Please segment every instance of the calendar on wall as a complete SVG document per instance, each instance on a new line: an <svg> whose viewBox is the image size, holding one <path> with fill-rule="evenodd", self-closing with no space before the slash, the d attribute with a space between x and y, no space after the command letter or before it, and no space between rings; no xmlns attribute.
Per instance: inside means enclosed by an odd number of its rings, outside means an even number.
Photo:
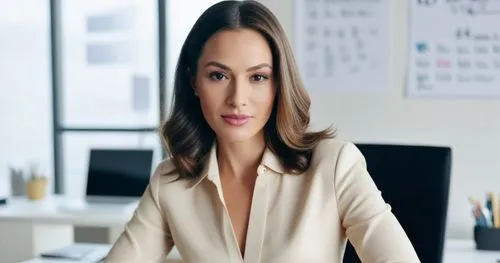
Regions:
<svg viewBox="0 0 500 263"><path fill-rule="evenodd" d="M477 1L473 0L411 0L409 30L410 40L409 71L407 81L407 92L409 96L418 97L487 97L500 95L500 0Z"/></svg>
<svg viewBox="0 0 500 263"><path fill-rule="evenodd" d="M294 37L295 52L303 80L307 89L324 89L352 91L379 91L387 88L389 80L389 63L390 59L389 48L390 5L388 0L353 0L349 1L329 0L295 0Z"/></svg>

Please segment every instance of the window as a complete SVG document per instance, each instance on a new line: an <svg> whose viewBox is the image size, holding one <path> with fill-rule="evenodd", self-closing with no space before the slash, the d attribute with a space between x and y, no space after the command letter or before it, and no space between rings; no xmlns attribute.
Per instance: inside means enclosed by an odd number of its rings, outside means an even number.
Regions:
<svg viewBox="0 0 500 263"><path fill-rule="evenodd" d="M157 132L163 113L165 92L164 83L160 77L165 68L163 23L165 5L163 0L88 0L84 1L64 0L52 0L54 17L53 30L57 33L53 37L55 68L54 92L56 100L54 117L56 181L56 193L74 194L79 195L83 194L87 170L89 150L93 147L118 147L155 148L156 165L163 155L160 141Z"/></svg>
<svg viewBox="0 0 500 263"><path fill-rule="evenodd" d="M94 0L88 1L61 0L61 79L62 127L105 127L136 128L155 127L159 124L158 55L158 35L157 2L150 0L137 0L133 1L115 0L100 1Z"/></svg>

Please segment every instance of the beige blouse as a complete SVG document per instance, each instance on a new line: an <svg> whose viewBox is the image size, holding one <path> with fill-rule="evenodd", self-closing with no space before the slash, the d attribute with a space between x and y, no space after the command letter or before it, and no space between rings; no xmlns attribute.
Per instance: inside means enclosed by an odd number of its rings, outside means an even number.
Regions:
<svg viewBox="0 0 500 263"><path fill-rule="evenodd" d="M197 180L180 179L171 160L163 161L156 169L149 185L134 214L108 255L106 262L161 262L175 245L185 262L202 263L341 263L347 239L351 241L362 261L367 263L420 262L406 234L394 216L389 205L385 203L367 171L364 157L354 144L333 139L321 141L314 152L310 167L303 175L287 174L276 156L269 150L265 151L259 169L252 202L244 258L241 255L225 204L218 172L215 145L212 149L204 172Z"/></svg>

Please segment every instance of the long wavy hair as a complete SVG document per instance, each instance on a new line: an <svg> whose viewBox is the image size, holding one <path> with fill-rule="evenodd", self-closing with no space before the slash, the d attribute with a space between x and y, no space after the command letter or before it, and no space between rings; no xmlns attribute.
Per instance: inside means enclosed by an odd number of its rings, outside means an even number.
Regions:
<svg viewBox="0 0 500 263"><path fill-rule="evenodd" d="M331 128L314 132L308 131L310 119L310 98L303 85L291 48L284 31L278 20L268 8L256 1L222 1L210 7L199 17L189 33L182 47L175 74L172 109L169 117L161 127L161 136L180 176L186 178L195 178L199 176L205 164L206 159L215 139L215 134L204 118L201 107L192 87L192 78L196 75L198 61L205 44L210 37L219 31L242 28L251 29L261 33L266 39L272 51L274 72L277 90L272 113L264 128L267 147L271 149L278 157L288 173L301 173L308 168L314 147L323 139L334 137L334 133Z"/></svg>

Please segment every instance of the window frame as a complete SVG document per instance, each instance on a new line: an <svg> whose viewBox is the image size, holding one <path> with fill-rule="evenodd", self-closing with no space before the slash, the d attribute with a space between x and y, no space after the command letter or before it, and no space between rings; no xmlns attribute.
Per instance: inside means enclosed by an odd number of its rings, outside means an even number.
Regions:
<svg viewBox="0 0 500 263"><path fill-rule="evenodd" d="M62 83L61 38L61 0L49 0L50 18L50 52L51 84L52 106L52 128L54 179L53 181L54 185L53 189L55 194L65 194L64 183L65 177L63 173L64 169L64 153L65 147L62 138L64 133L133 133L148 133L158 131L158 127L140 127L136 128L112 127L95 127L91 126L85 127L78 127L64 126L62 123L62 97L63 88ZM160 125L166 116L166 100L167 96L166 87L167 79L166 60L167 62L166 19L167 7L166 0L157 0L158 42L158 68L158 80L159 120ZM162 146L162 158L166 155Z"/></svg>

